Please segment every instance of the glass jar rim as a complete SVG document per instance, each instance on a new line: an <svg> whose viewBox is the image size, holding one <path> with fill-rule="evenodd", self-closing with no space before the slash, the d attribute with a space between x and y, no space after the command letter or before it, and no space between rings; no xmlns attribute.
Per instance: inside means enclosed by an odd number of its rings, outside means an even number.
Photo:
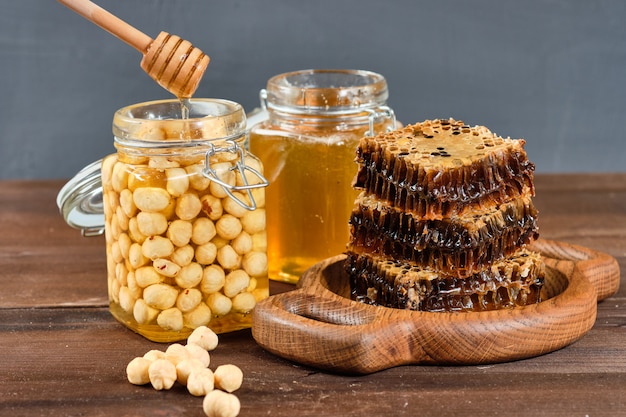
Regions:
<svg viewBox="0 0 626 417"><path fill-rule="evenodd" d="M338 69L310 69L284 73L274 76L268 80L266 89L261 91L261 99L270 110L276 110L287 113L339 113L358 112L384 105L388 98L388 90L386 80L381 74L364 70Z"/></svg>
<svg viewBox="0 0 626 417"><path fill-rule="evenodd" d="M142 143L150 147L168 147L182 145L189 142L208 141L216 139L224 140L239 137L246 132L246 116L243 108L240 104L230 100L206 98L193 98L188 100L169 99L157 100L128 105L116 111L113 117L113 133L116 141L130 142L138 146ZM188 116L183 119L183 105L189 111Z"/></svg>

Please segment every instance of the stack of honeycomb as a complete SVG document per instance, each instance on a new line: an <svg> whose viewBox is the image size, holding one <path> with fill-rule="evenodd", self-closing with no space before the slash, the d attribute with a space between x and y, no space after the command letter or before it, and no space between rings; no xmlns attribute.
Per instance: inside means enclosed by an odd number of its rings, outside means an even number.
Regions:
<svg viewBox="0 0 626 417"><path fill-rule="evenodd" d="M505 139L480 126L471 127L453 119L445 120L429 120L394 131L362 139L357 150L358 172L353 186L361 191L350 219L351 233L345 268L349 275L353 298L364 302L391 307L424 311L480 311L505 308L539 302L544 276L544 267L540 254L528 250L526 246L538 237L537 212L532 202L534 165L527 158L523 140Z"/></svg>

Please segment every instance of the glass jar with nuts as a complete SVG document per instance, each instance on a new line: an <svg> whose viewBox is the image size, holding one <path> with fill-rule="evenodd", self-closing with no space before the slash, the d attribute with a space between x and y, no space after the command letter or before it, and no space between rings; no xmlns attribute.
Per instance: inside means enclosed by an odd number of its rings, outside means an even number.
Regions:
<svg viewBox="0 0 626 417"><path fill-rule="evenodd" d="M246 118L242 107L234 102L212 99L192 99L187 101L165 100L131 105L116 112L113 121L114 144L118 152L102 159L101 174L110 308L114 317L126 326L153 341L168 342L185 339L195 328L208 325L216 334L251 327L251 312L257 302L269 295L268 286L264 188L267 184L260 161L244 149Z"/></svg>

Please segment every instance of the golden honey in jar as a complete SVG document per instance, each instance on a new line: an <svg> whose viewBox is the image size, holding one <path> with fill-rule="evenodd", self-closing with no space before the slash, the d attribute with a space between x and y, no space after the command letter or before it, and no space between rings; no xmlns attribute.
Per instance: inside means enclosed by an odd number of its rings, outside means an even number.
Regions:
<svg viewBox="0 0 626 417"><path fill-rule="evenodd" d="M363 137L395 128L395 114L386 104L388 93L386 81L380 74L357 70L305 70L277 75L268 81L266 89L261 91L261 104L268 114L267 120L251 127L249 141L250 151L262 161L269 184L266 193L269 271L270 279L295 283L306 269L323 259L343 253L349 240L349 219L357 193L351 186L357 169L355 160L358 141Z"/></svg>
<svg viewBox="0 0 626 417"><path fill-rule="evenodd" d="M187 101L165 100L131 105L116 112L113 121L114 142L117 153L102 159L101 174L110 308L114 317L131 329L154 341L167 342L185 339L198 326L206 325L219 334L251 326L251 312L258 301L268 296L267 256L264 188L267 184L260 161L244 149L246 118L241 105L226 100L192 99Z"/></svg>

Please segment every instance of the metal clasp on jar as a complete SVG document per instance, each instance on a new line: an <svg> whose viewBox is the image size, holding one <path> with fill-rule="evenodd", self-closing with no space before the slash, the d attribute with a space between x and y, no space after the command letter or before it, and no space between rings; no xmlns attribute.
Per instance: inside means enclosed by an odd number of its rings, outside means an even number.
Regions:
<svg viewBox="0 0 626 417"><path fill-rule="evenodd" d="M245 160L246 151L233 139L224 141L230 145L219 147L212 144L210 149L205 156L205 166L202 172L204 176L222 186L227 195L243 208L252 211L257 208L255 200L250 190L252 189L265 187L269 185L268 181L260 172L253 168L246 165ZM226 152L240 155L235 164L229 169L239 171L244 185L237 186L226 183L219 178L217 173L211 166L210 158L221 152ZM249 184L246 174L246 170L257 176L261 182L257 184ZM250 201L250 204L236 197L233 193L235 191L245 191Z"/></svg>
<svg viewBox="0 0 626 417"><path fill-rule="evenodd" d="M375 136L375 125L377 121L381 118L386 118L391 119L391 126L386 130L391 131L396 130L396 119L394 111L390 107L386 106L381 106L374 109L363 109L369 113L368 120L369 118L369 130L366 134L366 136Z"/></svg>

